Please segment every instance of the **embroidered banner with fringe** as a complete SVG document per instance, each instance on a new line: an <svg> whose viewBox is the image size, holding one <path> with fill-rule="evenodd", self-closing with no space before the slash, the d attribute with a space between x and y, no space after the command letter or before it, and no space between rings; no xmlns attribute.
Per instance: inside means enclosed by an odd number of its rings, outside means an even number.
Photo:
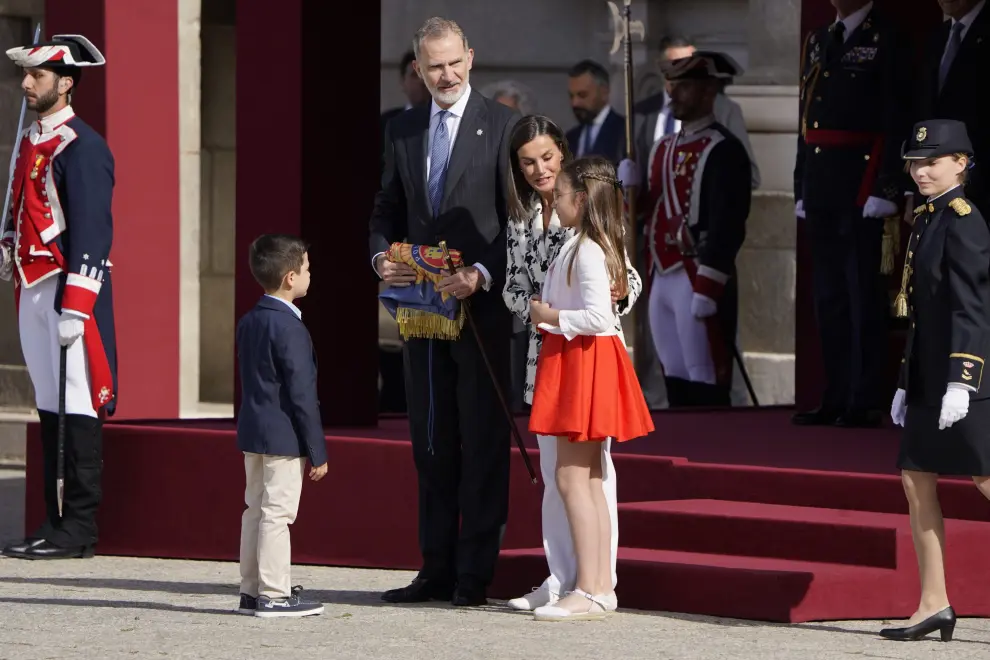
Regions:
<svg viewBox="0 0 990 660"><path fill-rule="evenodd" d="M439 293L438 286L444 275L440 272L446 268L440 247L402 243L393 243L386 255L387 260L394 263L403 263L411 267L416 273L416 282L406 287L391 286L379 295L381 302L396 321L403 339L424 338L448 340L458 339L465 320L465 310L454 295ZM460 251L450 250L455 267L460 268L463 264Z"/></svg>

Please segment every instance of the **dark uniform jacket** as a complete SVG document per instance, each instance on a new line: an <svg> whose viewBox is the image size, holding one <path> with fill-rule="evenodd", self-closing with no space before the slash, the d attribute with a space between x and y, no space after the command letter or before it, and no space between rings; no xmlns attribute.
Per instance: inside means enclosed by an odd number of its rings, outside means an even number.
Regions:
<svg viewBox="0 0 990 660"><path fill-rule="evenodd" d="M906 291L910 324L898 387L907 390L907 404L939 407L948 383L958 383L973 388L971 399L990 398L990 388L982 389L981 384L985 359L990 348L990 230L979 210L965 198L961 186L917 208L914 229L909 241L905 262Z"/></svg>
<svg viewBox="0 0 990 660"><path fill-rule="evenodd" d="M795 201L803 201L804 209L817 212L848 210L851 205L862 206L871 195L901 204L905 182L900 152L901 140L910 132L911 82L909 78L912 60L907 44L889 22L875 10L871 10L863 21L843 42L834 40L833 25L817 29L807 36L803 49L800 86L800 128L794 178Z"/></svg>
<svg viewBox="0 0 990 660"><path fill-rule="evenodd" d="M976 157L977 164L966 187L968 197L986 209L990 203L990 100L990 96L981 92L974 82L982 80L990 68L990 7L984 6L971 24L951 65L941 92L938 87L939 71L953 21L945 21L935 29L927 43L919 83L921 87L916 94L915 123L933 118L954 119L965 123ZM915 192L912 182L908 181L908 192Z"/></svg>

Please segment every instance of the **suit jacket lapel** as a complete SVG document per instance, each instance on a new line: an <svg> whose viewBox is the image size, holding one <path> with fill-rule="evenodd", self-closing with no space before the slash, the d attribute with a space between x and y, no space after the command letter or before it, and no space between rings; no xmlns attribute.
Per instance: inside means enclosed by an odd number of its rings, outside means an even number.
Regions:
<svg viewBox="0 0 990 660"><path fill-rule="evenodd" d="M945 84L942 91L949 87L950 82L959 75L959 71L963 63L967 61L982 62L982 49L986 47L985 40L987 20L985 16L990 16L990 12L985 5L971 24L948 71ZM944 37L941 41L943 48L942 52L943 56L951 30L951 20L945 21L944 32ZM936 91L937 87L937 71L936 73Z"/></svg>
<svg viewBox="0 0 990 660"><path fill-rule="evenodd" d="M448 165L444 187L443 200L448 198L469 164L474 150L477 144L482 143L489 138L483 132L487 119L487 114L482 95L472 90L464 115L461 119Z"/></svg>
<svg viewBox="0 0 990 660"><path fill-rule="evenodd" d="M410 180L420 182L416 188L420 198L420 202L423 206L424 218L432 218L432 211L428 191L428 184L426 164L426 157L428 148L429 130L429 104L424 108L417 108L409 110L409 112L417 112L420 116L416 119L421 126L408 141L409 147L409 166L412 170Z"/></svg>

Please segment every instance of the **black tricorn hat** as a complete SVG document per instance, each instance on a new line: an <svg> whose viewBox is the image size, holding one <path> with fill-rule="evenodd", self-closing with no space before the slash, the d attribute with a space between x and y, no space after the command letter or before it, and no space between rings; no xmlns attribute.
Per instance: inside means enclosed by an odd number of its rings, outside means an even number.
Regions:
<svg viewBox="0 0 990 660"><path fill-rule="evenodd" d="M902 144L902 158L906 160L921 160L959 153L963 153L973 159L974 153L966 126L963 122L955 120L939 119L933 119L917 123L914 127L911 139Z"/></svg>
<svg viewBox="0 0 990 660"><path fill-rule="evenodd" d="M725 53L716 51L699 50L687 57L663 62L661 69L665 78L669 80L706 79L730 79L743 73L742 68L732 57Z"/></svg>

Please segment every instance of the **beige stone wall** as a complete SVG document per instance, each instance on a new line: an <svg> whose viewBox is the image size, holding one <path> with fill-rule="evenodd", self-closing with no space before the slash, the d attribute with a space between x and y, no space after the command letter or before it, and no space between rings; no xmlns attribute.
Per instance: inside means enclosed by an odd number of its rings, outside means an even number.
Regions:
<svg viewBox="0 0 990 660"><path fill-rule="evenodd" d="M14 307L12 283L0 281L0 407L7 410L30 409L34 407L33 390L24 365ZM2 170L6 173L13 147L22 98L20 87L21 72L5 56L0 63L0 159ZM0 3L0 51L31 42L35 25L42 20L44 0L5 0ZM32 120L28 114L25 118L25 125ZM4 176L3 180L5 187L9 177Z"/></svg>
<svg viewBox="0 0 990 660"><path fill-rule="evenodd" d="M204 23L202 33L202 105L201 204L202 231L200 245L200 400L207 402L233 402L234 320L234 296L235 148L235 28L231 25Z"/></svg>

